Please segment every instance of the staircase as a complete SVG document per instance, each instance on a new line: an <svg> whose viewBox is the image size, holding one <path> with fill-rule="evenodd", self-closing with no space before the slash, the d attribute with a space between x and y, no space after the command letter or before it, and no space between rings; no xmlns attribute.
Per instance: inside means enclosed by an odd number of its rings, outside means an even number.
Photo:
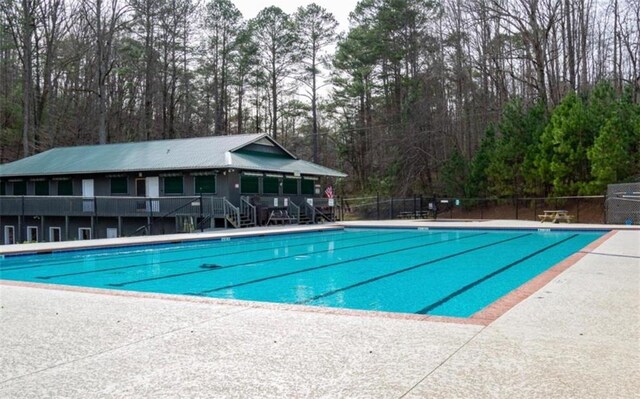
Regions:
<svg viewBox="0 0 640 399"><path fill-rule="evenodd" d="M254 206L250 204L246 198L241 198L240 208L235 206L225 199L224 202L224 208L225 220L235 228L243 228L256 226L256 211Z"/></svg>

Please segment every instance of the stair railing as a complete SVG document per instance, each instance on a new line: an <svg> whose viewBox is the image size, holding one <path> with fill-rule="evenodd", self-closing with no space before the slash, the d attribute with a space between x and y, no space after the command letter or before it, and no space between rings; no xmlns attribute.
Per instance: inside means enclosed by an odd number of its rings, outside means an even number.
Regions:
<svg viewBox="0 0 640 399"><path fill-rule="evenodd" d="M288 204L287 211L289 215L290 216L296 219L296 223L300 224L300 207L294 203L292 202L290 198L287 198Z"/></svg>
<svg viewBox="0 0 640 399"><path fill-rule="evenodd" d="M240 213L244 215L248 215L250 219L250 222L252 226L256 226L257 222L257 220L256 207L250 203L247 197L241 197L240 206Z"/></svg>
<svg viewBox="0 0 640 399"><path fill-rule="evenodd" d="M229 221L234 227L239 228L241 224L241 213L239 208L230 203L225 196L224 201L224 208L225 220Z"/></svg>

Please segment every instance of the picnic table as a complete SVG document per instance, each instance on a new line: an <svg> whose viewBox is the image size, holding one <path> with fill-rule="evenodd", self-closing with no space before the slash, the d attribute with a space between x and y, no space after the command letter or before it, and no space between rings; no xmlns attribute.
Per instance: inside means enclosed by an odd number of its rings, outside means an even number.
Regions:
<svg viewBox="0 0 640 399"><path fill-rule="evenodd" d="M538 215L541 223L546 221L554 223L564 222L571 223L573 219L573 216L569 214L568 210L544 210L542 214Z"/></svg>
<svg viewBox="0 0 640 399"><path fill-rule="evenodd" d="M284 224L288 223L289 224L293 224L297 219L289 215L287 210L285 209L272 208L268 219L266 224L269 225L272 223L276 224L280 223Z"/></svg>

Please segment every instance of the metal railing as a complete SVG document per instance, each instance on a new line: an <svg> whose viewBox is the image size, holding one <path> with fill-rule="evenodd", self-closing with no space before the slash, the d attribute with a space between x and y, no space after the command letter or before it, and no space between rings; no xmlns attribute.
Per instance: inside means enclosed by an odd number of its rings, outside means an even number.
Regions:
<svg viewBox="0 0 640 399"><path fill-rule="evenodd" d="M63 216L134 217L152 217L175 210L186 202L193 202L201 197L121 197L103 196L89 197L67 196L0 196L0 216ZM202 197L202 212L220 217L224 216L223 198L217 197ZM182 208L176 215L181 216L199 216L200 206Z"/></svg>
<svg viewBox="0 0 640 399"><path fill-rule="evenodd" d="M300 222L300 211L301 213L300 207L288 199L288 204L287 211L289 215L290 216L296 220L296 224Z"/></svg>
<svg viewBox="0 0 640 399"><path fill-rule="evenodd" d="M228 220L234 227L239 228L241 224L241 216L240 209L234 205L225 198L224 197L223 206L225 218L225 226Z"/></svg>
<svg viewBox="0 0 640 399"><path fill-rule="evenodd" d="M252 226L255 226L257 218L256 213L256 207L250 203L246 197L241 197L240 204L240 211L241 215L246 215L248 216L250 220L249 221Z"/></svg>
<svg viewBox="0 0 640 399"><path fill-rule="evenodd" d="M440 198L413 196L415 197L391 197L373 196L353 198L343 198L341 207L346 219L355 220L379 220L404 218L419 219L427 218L464 219L508 219L537 221L544 210L565 210L574 217L574 221L582 223L605 223L605 196L572 196L543 198L537 197L509 198Z"/></svg>

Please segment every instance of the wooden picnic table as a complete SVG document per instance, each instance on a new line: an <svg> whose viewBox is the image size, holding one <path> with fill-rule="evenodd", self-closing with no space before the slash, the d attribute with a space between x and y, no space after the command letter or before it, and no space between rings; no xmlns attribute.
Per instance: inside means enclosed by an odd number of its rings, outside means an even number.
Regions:
<svg viewBox="0 0 640 399"><path fill-rule="evenodd" d="M548 221L553 223L557 223L562 222L571 223L573 219L573 216L569 214L568 210L544 210L542 214L538 215L540 222Z"/></svg>

